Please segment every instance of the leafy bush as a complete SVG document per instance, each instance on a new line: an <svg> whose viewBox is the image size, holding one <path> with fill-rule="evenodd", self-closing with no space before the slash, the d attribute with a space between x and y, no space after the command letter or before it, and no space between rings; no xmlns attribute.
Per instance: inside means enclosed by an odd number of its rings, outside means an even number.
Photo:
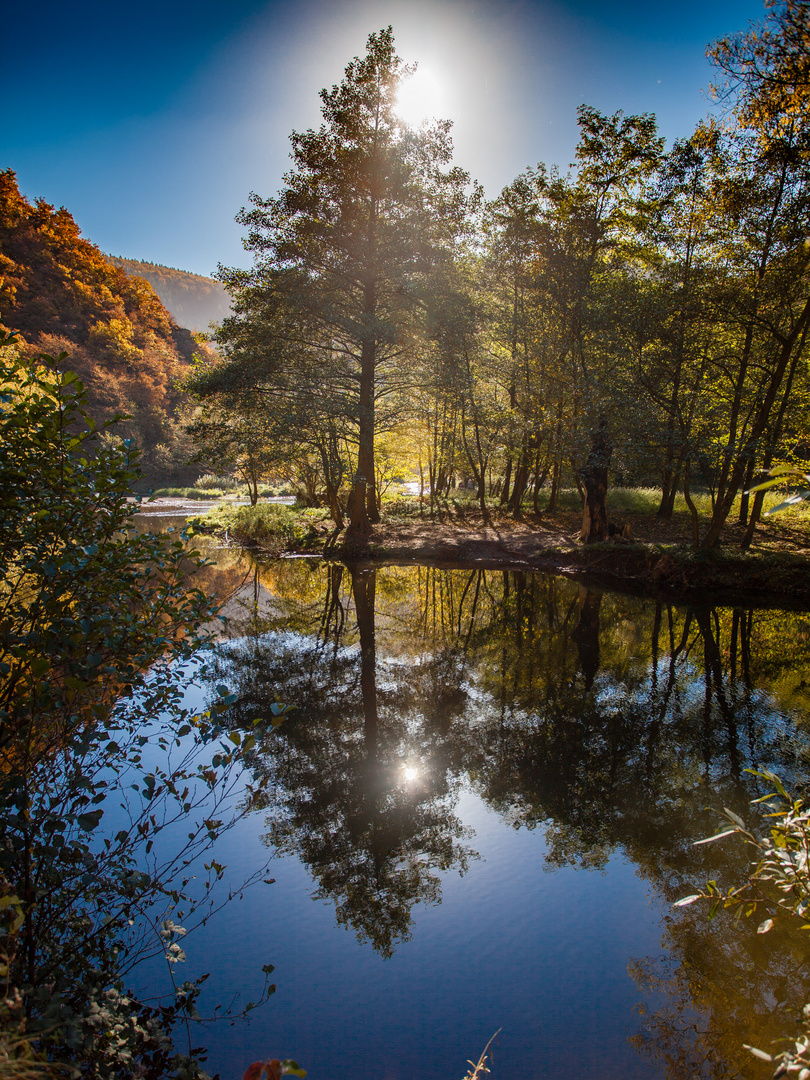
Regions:
<svg viewBox="0 0 810 1080"><path fill-rule="evenodd" d="M244 484L242 484L230 477L221 476L211 473L207 473L194 481L194 488L209 489L223 491L234 491L240 488L244 488Z"/></svg>
<svg viewBox="0 0 810 1080"><path fill-rule="evenodd" d="M214 529L224 531L229 538L245 546L255 546L267 550L279 552L303 542L307 535L307 528L299 519L299 513L284 505L263 503L255 506L218 506L203 517L194 519L190 524L203 531Z"/></svg>
<svg viewBox="0 0 810 1080"><path fill-rule="evenodd" d="M83 385L49 356L23 364L9 339L0 340L0 928L6 987L0 1010L6 1037L0 1053L22 1044L76 1078L203 1076L198 1050L179 1056L171 1038L176 1024L196 1018L197 983L183 982L170 1002L147 1006L128 992L125 979L142 956L159 953L172 963L181 959L179 909L188 927L210 909L210 885L225 869L212 861L197 893L188 866L228 824L223 783L251 739L229 738L220 718L231 701L224 686L208 713L195 717L182 708L177 666L191 659L207 638L203 626L213 613L208 599L189 582L189 570L202 561L183 541L137 532L127 497L138 475L135 454L96 428L85 412ZM183 841L175 856L162 849L160 867L152 850L158 835L181 821ZM148 764L144 754L155 745L173 749L171 769ZM109 829L102 824L109 804L126 810Z"/></svg>
<svg viewBox="0 0 810 1080"><path fill-rule="evenodd" d="M719 832L697 843L710 843L732 836L741 837L753 850L756 861L747 881L724 892L713 879L707 882L705 891L685 897L674 906L686 906L702 900L710 902L709 915L711 920L720 907L735 910L738 919L742 916L757 920L759 934L768 934L781 919L810 931L810 812L801 800L789 794L779 778L769 771L746 770L769 784L774 789L754 802L765 805L771 824L767 833L759 838L747 829L742 819L732 811L725 808ZM776 1065L775 1077L794 1074L805 1080L810 1076L810 1003L803 1010L801 1035L791 1040L792 1047L775 1055L751 1046L746 1047L756 1058Z"/></svg>
<svg viewBox="0 0 810 1080"><path fill-rule="evenodd" d="M222 497L223 492L219 490L202 489L195 487L163 487L155 489L150 493L152 498L168 498L198 501L216 500Z"/></svg>

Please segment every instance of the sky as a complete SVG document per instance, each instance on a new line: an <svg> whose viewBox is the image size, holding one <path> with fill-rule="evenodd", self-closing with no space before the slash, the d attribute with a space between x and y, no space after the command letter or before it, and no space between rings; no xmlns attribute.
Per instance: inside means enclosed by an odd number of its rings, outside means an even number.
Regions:
<svg viewBox="0 0 810 1080"><path fill-rule="evenodd" d="M705 48L716 38L743 30L764 14L763 0L288 0L147 0L117 5L105 0L41 0L37 4L11 3L4 12L4 47L0 73L0 167L16 171L23 194L70 210L86 238L108 253L211 275L219 265L248 266L252 257L241 247L242 228L233 219L253 191L268 197L278 191L289 162L289 133L320 125L319 89L339 82L350 58L364 53L367 35L392 24L399 56L417 66L440 117L452 120L456 161L494 197L523 169L541 162L567 169L577 141L576 108L583 102L605 113L655 113L667 142L689 134L712 107L707 91L714 75Z"/></svg>

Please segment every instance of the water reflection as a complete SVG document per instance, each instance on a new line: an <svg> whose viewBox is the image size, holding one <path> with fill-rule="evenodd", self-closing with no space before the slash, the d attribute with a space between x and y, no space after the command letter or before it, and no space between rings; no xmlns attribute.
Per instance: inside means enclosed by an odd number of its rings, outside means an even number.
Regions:
<svg viewBox="0 0 810 1080"><path fill-rule="evenodd" d="M316 896L334 904L338 920L387 957L410 936L413 905L440 901L440 872L453 868L463 873L476 853L455 812L457 791L465 783L517 829L543 828L548 843L547 866L601 870L613 853L623 852L667 905L710 879L740 881L748 855L734 845L691 846L715 826L714 807L729 806L751 819L749 801L759 793L748 767L771 767L795 784L806 775L808 748L805 729L810 681L807 618L799 614L689 607L617 596L538 574L481 570L445 571L425 567L376 569L289 561L253 566L215 676L239 692L234 722L260 735L251 765L268 822L267 843L298 855L316 882ZM785 1013L804 1001L803 944L787 938L777 950L748 928L731 929L720 915L711 929L698 908L674 909L666 919L667 963L631 957L629 970L641 989L665 990L668 1005L647 1017L634 1043L670 1076L757 1076L741 1044L765 1045L785 1028ZM292 718L273 728L273 705L280 700L297 706Z"/></svg>
<svg viewBox="0 0 810 1080"><path fill-rule="evenodd" d="M391 677L379 679L375 621L376 571L333 567L325 574L326 592L321 606L304 602L312 617L310 635L295 637L280 632L242 637L223 651L217 676L238 684L240 696L236 722L252 729L254 718L270 716L276 699L296 703L296 717L279 731L266 732L253 757L254 780L264 790L264 805L269 812L267 841L280 851L297 853L318 883L316 896L334 901L338 922L350 926L385 956L410 935L411 909L416 902L431 903L439 900L439 871L456 868L463 873L473 852L463 843L464 831L452 811L453 785L441 735L427 717L414 714L409 696ZM343 640L351 628L360 648L347 647ZM350 596L354 614L350 623L346 616ZM250 618L256 623L256 593ZM349 595L342 593L346 574Z"/></svg>

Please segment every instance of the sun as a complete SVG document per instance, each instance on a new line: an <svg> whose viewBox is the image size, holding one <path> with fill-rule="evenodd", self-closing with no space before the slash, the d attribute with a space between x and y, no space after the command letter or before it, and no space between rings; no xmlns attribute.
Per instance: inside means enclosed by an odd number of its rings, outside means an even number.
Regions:
<svg viewBox="0 0 810 1080"><path fill-rule="evenodd" d="M403 82L397 95L395 110L398 116L410 127L417 127L429 119L440 116L442 112L443 92L441 82L429 71L420 67Z"/></svg>

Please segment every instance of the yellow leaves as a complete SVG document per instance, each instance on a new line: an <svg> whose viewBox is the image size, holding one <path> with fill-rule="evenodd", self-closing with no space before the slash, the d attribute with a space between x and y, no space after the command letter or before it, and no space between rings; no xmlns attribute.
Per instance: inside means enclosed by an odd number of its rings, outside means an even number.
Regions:
<svg viewBox="0 0 810 1080"><path fill-rule="evenodd" d="M132 342L134 331L132 324L126 316L121 318L112 318L107 322L99 321L92 326L88 335L90 344L103 347L122 359L131 360L139 359L141 352Z"/></svg>

